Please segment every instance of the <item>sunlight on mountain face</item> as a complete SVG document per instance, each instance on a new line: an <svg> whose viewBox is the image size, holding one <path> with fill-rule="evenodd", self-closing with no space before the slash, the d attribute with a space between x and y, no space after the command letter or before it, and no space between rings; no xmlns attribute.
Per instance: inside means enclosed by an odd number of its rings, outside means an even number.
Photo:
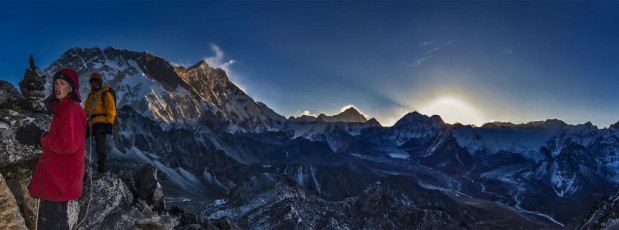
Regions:
<svg viewBox="0 0 619 230"><path fill-rule="evenodd" d="M461 100L454 98L448 97L444 97L432 101L426 105L421 107L419 110L420 113L425 114L429 116L435 114L440 116L445 122L450 123L454 123L458 122L464 124L473 124L480 127L483 123L487 122L483 115L473 106Z"/></svg>

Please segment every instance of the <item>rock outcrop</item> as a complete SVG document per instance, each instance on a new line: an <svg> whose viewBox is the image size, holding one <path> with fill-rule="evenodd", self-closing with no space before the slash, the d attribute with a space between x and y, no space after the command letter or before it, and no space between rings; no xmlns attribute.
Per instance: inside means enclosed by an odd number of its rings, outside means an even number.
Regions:
<svg viewBox="0 0 619 230"><path fill-rule="evenodd" d="M26 229L25 222L23 218L19 212L19 208L15 199L12 193L7 185L5 179L0 172L0 203L2 204L2 208L0 210L0 226L7 229Z"/></svg>
<svg viewBox="0 0 619 230"><path fill-rule="evenodd" d="M150 164L143 167L135 173L134 178L133 178L137 193L139 199L141 199L147 202L147 204L152 205L154 211L162 212L166 210L166 208L164 200L164 196L161 184L157 181L157 168Z"/></svg>

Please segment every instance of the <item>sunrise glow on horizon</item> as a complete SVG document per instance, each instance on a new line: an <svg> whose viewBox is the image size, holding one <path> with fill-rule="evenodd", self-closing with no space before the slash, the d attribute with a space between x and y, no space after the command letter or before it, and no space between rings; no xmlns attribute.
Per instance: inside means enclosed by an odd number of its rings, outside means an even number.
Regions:
<svg viewBox="0 0 619 230"><path fill-rule="evenodd" d="M2 46L1 78L17 86L31 53L42 70L72 47L90 48L111 46L141 52L145 51L168 60L173 65L191 66L204 59L212 67L224 69L232 81L255 100L262 102L284 117L321 114L332 115L339 113L342 107L353 105L368 119L375 118L384 126L391 126L405 114L416 111L429 116L437 113L445 122L480 125L493 120L517 123L559 118L569 124L582 124L588 121L605 128L619 120L619 21L617 1L478 1L471 2L431 1L238 1L226 2L208 1L48 2L13 1L0 10L0 20L5 22L0 39ZM57 17L57 12L70 12L71 17Z"/></svg>

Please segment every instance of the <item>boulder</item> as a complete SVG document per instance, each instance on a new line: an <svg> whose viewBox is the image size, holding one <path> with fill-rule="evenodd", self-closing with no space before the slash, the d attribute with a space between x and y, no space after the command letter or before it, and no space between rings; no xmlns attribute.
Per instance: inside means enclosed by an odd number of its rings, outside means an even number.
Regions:
<svg viewBox="0 0 619 230"><path fill-rule="evenodd" d="M137 220L135 223L135 228L141 230L170 230L174 229L175 224L175 218L171 216L156 216L154 217L146 218Z"/></svg>
<svg viewBox="0 0 619 230"><path fill-rule="evenodd" d="M91 182L89 174L91 170L87 171L82 197L79 199L80 209L79 221L80 225L77 227L84 227L88 229L93 226L104 222L108 216L110 216L126 208L126 206L133 202L133 195L123 181L114 174L109 173L102 177Z"/></svg>
<svg viewBox="0 0 619 230"><path fill-rule="evenodd" d="M25 161L5 167L0 168L0 172L4 177L4 179L14 198L21 214L25 221L26 226L30 229L33 229L35 225L35 219L37 204L37 199L32 197L28 193L28 186L31 180L35 165L36 165L37 159L33 159Z"/></svg>
<svg viewBox="0 0 619 230"><path fill-rule="evenodd" d="M0 227L7 229L27 229L25 223L24 219L19 212L19 208L16 201L3 176L0 173L0 203L2 204L2 208L0 210Z"/></svg>
<svg viewBox="0 0 619 230"><path fill-rule="evenodd" d="M15 130L24 125L28 124L32 124L37 126L44 130L48 130L49 126L51 123L52 118L49 114L33 113L13 110L0 107L0 136L2 137L0 140L0 168L2 168L14 164L32 159L36 159L42 153L42 149L38 146L22 145L15 140Z"/></svg>
<svg viewBox="0 0 619 230"><path fill-rule="evenodd" d="M161 212L166 210L163 191L161 185L158 181L157 176L157 168L150 164L148 164L140 169L135 173L133 178L138 197L139 198L147 202L148 204L153 206L153 211Z"/></svg>

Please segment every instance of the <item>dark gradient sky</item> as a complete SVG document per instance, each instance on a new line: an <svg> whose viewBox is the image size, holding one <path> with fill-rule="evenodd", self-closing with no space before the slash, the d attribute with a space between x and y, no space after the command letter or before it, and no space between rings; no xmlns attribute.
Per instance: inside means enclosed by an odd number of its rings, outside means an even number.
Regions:
<svg viewBox="0 0 619 230"><path fill-rule="evenodd" d="M383 2L331 1L200 2L143 1L121 2L28 2L3 2L0 11L2 23L0 77L16 85L28 64L28 55L33 54L38 65L43 69L71 47L113 46L117 48L150 52L177 64L189 66L204 58L214 66L226 69L232 80L243 88L252 98L264 102L283 116L320 113L335 114L343 107L353 105L369 117L376 117L382 124L391 125L405 113L417 110L427 115L440 114L446 121L479 124L488 121L509 121L517 123L555 118L574 124L590 121L602 128L619 121L619 5L617 1L521 1L517 2L463 1L401 1Z"/></svg>

